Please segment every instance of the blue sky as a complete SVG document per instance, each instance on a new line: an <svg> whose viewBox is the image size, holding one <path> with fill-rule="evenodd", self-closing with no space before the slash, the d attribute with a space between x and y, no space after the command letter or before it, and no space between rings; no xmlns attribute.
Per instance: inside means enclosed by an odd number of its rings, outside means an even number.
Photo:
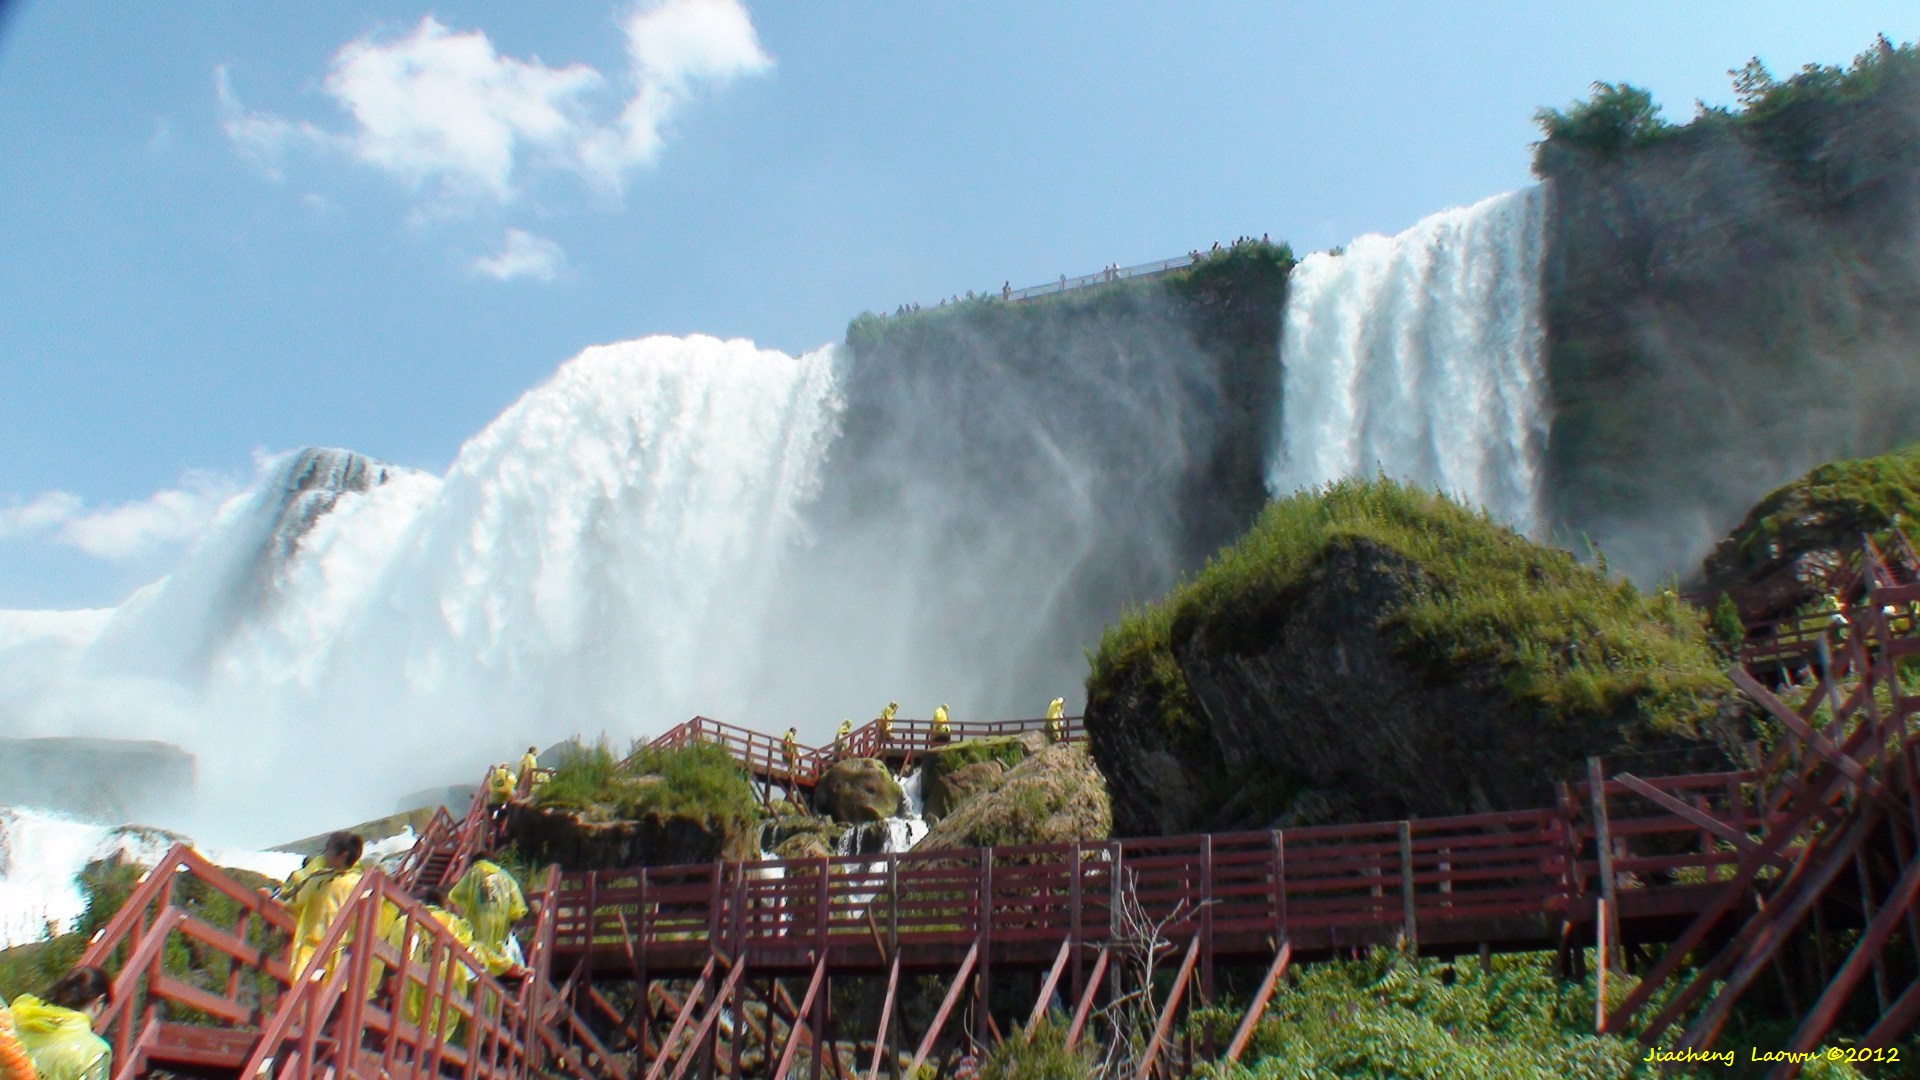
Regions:
<svg viewBox="0 0 1920 1080"><path fill-rule="evenodd" d="M1808 61L1843 62L1883 31L1898 41L1917 36L1912 2L1539 4L915 3L456 3L150 4L31 0L0 7L0 301L0 608L108 605L162 571L222 497L250 481L258 455L308 445L340 445L436 472L498 411L586 345L654 333L735 335L794 352L836 340L856 312L1160 258L1249 233L1317 249L1526 183L1532 110L1580 97L1595 78L1647 85L1675 119L1731 96L1725 71L1757 53L1780 74Z"/></svg>

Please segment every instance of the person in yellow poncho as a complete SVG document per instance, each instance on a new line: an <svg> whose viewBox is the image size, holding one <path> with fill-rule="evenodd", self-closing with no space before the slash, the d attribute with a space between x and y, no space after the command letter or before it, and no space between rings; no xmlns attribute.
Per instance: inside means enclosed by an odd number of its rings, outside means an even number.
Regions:
<svg viewBox="0 0 1920 1080"><path fill-rule="evenodd" d="M898 707L898 701L890 701L877 719L880 739L883 746L891 743L893 735L893 723Z"/></svg>
<svg viewBox="0 0 1920 1080"><path fill-rule="evenodd" d="M111 1074L111 1047L92 1030L92 1024L107 1004L112 985L104 972L94 967L78 967L50 988L45 1000L26 994L16 997L9 1008L20 1043L30 1057L37 1080L108 1080Z"/></svg>
<svg viewBox="0 0 1920 1080"><path fill-rule="evenodd" d="M935 709L932 721L932 735L930 741L931 745L938 745L950 742L952 736L948 706L943 703Z"/></svg>
<svg viewBox="0 0 1920 1080"><path fill-rule="evenodd" d="M1053 743L1059 743L1065 740L1064 709L1064 698L1057 697L1049 703L1046 714L1046 731L1049 741Z"/></svg>
<svg viewBox="0 0 1920 1080"><path fill-rule="evenodd" d="M363 875L359 863L364 843L357 834L336 831L328 836L323 853L324 866L301 879L293 892L282 901L296 922L290 965L296 979L306 971L333 921L350 900Z"/></svg>
<svg viewBox="0 0 1920 1080"><path fill-rule="evenodd" d="M485 966L489 974L499 977L514 978L525 974L518 942L511 935L511 926L529 913L520 885L510 874L492 861L490 853L482 853L448 894L451 910L468 921L472 934L472 950Z"/></svg>
<svg viewBox="0 0 1920 1080"><path fill-rule="evenodd" d="M402 995L402 1013L408 1023L421 1025L426 1006L427 987L423 982L431 965L431 945L423 933L416 931L410 957L421 972L408 979ZM421 897L429 915L448 930L463 948L473 951L473 932L467 920L447 910L445 898L438 889L428 888ZM474 975L470 968L443 955L432 977L435 989L445 988L452 996L465 997L470 991ZM429 1042L436 1040L443 1028L451 1035L457 1033L463 1020L455 1009L442 1001L425 1021L422 1033ZM397 920L384 934L389 945L397 951L405 947L405 921Z"/></svg>
<svg viewBox="0 0 1920 1080"><path fill-rule="evenodd" d="M497 807L505 804L513 797L517 784L517 778L514 772L502 763L494 767L489 775L487 783L490 803Z"/></svg>
<svg viewBox="0 0 1920 1080"><path fill-rule="evenodd" d="M853 730L853 726L849 718L843 718L836 732L834 746L836 757L843 757L847 754L851 735Z"/></svg>

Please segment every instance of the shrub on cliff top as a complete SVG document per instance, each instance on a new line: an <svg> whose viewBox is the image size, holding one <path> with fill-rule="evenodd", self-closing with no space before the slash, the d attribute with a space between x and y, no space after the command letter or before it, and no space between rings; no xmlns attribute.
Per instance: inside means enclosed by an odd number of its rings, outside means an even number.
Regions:
<svg viewBox="0 0 1920 1080"><path fill-rule="evenodd" d="M1544 135L1535 160L1535 172L1544 176L1542 155L1557 149L1569 149L1606 159L1687 131L1724 126L1752 133L1789 155L1802 155L1809 147L1791 116L1807 104L1835 105L1865 99L1900 81L1920 80L1920 49L1912 43L1896 45L1882 35L1846 67L1809 63L1786 79L1776 79L1757 57L1729 72L1738 104L1736 108L1700 105L1696 116L1686 125L1671 125L1658 117L1659 107L1647 90L1624 83L1594 82L1592 96L1561 109L1540 108L1534 118Z"/></svg>
<svg viewBox="0 0 1920 1080"><path fill-rule="evenodd" d="M603 813L617 819L682 817L741 828L760 817L759 806L743 769L724 747L703 741L672 748L636 747L628 757L618 760L604 741L569 758L534 793L538 805Z"/></svg>
<svg viewBox="0 0 1920 1080"><path fill-rule="evenodd" d="M1444 683L1489 673L1544 724L1588 714L1632 715L1653 732L1700 735L1727 687L1697 613L1670 593L1644 597L1631 583L1612 580L1559 549L1537 544L1441 496L1389 480L1348 480L1271 503L1244 539L1218 553L1203 570L1162 601L1131 612L1106 632L1090 663L1089 712L1124 683L1143 689L1163 727L1176 738L1200 732L1199 714L1171 645L1204 624L1210 641L1223 648L1257 651L1298 588L1336 547L1364 541L1417 566L1422 578L1390 614L1385 629L1396 652Z"/></svg>

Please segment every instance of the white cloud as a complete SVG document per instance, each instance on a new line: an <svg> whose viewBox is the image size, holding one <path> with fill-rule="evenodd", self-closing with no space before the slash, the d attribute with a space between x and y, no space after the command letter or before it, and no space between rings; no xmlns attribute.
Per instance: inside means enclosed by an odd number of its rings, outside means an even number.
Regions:
<svg viewBox="0 0 1920 1080"><path fill-rule="evenodd" d="M145 499L90 511L79 496L63 491L45 492L24 503L0 507L0 539L36 535L103 560L120 561L143 556L165 544L194 539L227 501L242 490L232 479L215 473L190 469L175 486L155 492Z"/></svg>
<svg viewBox="0 0 1920 1080"><path fill-rule="evenodd" d="M62 491L49 491L41 494L23 504L0 506L0 539L41 532L58 525L71 518L82 508L83 502L77 495Z"/></svg>
<svg viewBox="0 0 1920 1080"><path fill-rule="evenodd" d="M476 272L503 282L525 277L544 282L551 282L566 263L565 251L553 240L518 229L508 229L501 250L494 255L478 258L471 265Z"/></svg>
<svg viewBox="0 0 1920 1080"><path fill-rule="evenodd" d="M343 132L244 108L224 68L215 72L224 128L239 150L275 176L288 156L304 150L338 154L393 175L445 211L513 201L541 176L556 173L576 175L597 191L619 195L629 171L656 161L670 121L703 86L718 86L772 67L739 0L650 0L633 8L623 22L630 68L618 85L587 64L551 67L537 59L502 56L482 30L455 32L429 16L399 40L355 39L336 52L323 86L351 121Z"/></svg>

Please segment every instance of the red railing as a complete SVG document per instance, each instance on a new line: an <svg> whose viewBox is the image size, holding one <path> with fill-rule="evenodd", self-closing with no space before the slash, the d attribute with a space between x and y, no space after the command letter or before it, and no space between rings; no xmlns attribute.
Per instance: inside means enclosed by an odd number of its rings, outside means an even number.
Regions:
<svg viewBox="0 0 1920 1080"><path fill-rule="evenodd" d="M178 1068L227 1063L251 1046L247 1035L232 1036L237 1029L255 1028L278 1007L291 978L284 953L294 923L282 907L258 891L244 887L188 847L176 844L149 870L114 917L97 932L78 963L114 972L112 1002L94 1025L113 1047L116 1077L142 1076L151 1062L163 1062ZM239 911L233 926L209 924L181 892L188 884L233 903ZM164 965L171 945L202 957L198 986L186 972L169 972Z"/></svg>
<svg viewBox="0 0 1920 1080"><path fill-rule="evenodd" d="M449 1072L481 1080L516 1080L553 1070L540 1044L545 1027L538 1016L544 981L535 973L519 991L507 989L425 908L378 870L363 875L350 901L329 926L310 966L262 1029L240 1075L300 1078L341 1076L436 1077ZM576 1054L558 1055L559 1068L584 1080L619 1069L611 1058L593 1063L605 1072L592 1071Z"/></svg>
<svg viewBox="0 0 1920 1080"><path fill-rule="evenodd" d="M649 745L658 748L683 746L699 740L721 745L756 778L799 787L812 787L826 770L844 757L875 757L916 754L949 741L1048 733L1049 721L1042 718L993 721L951 721L943 738L937 736L932 720L895 719L885 737L879 720L870 721L852 731L843 743L818 747L796 744L794 761L788 763L783 738L698 716L656 737ZM1085 738L1080 716L1061 718L1061 731L1066 742Z"/></svg>
<svg viewBox="0 0 1920 1080"><path fill-rule="evenodd" d="M1595 832L1572 807L1457 817L1206 836L677 867L563 875L554 938L561 953L635 950L665 964L682 952L688 964L714 946L759 966L831 948L872 955L876 938L903 949L961 946L979 941L1046 952L1068 940L1098 944L1108 939L1114 904L1123 900L1176 934L1202 930L1216 941L1238 936L1255 952L1282 937L1304 948L1362 942L1400 933L1416 939L1472 923L1469 939L1495 923L1544 940L1569 906L1584 904L1596 860L1582 854ZM1624 861L1617 867L1657 890L1664 879L1711 876L1727 857L1710 845L1691 853ZM1696 836L1699 826L1672 815L1621 821L1616 837ZM1742 791L1747 773L1662 779L1663 790L1687 793Z"/></svg>

